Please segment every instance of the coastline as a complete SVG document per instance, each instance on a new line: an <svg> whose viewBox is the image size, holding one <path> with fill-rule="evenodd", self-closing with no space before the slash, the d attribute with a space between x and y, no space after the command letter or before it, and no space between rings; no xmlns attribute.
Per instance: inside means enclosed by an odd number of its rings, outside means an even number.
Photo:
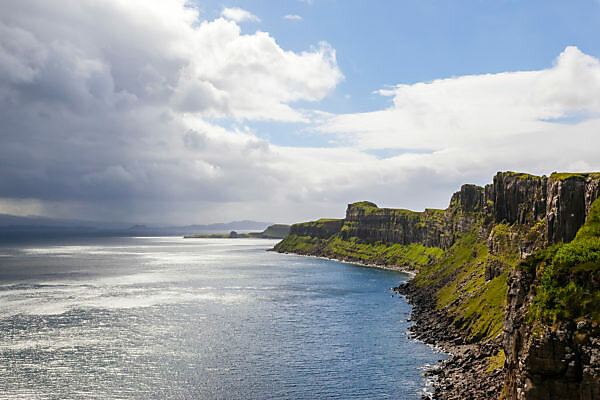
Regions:
<svg viewBox="0 0 600 400"><path fill-rule="evenodd" d="M278 251L274 249L270 249L266 251L273 251L277 252L281 254L287 254L299 256L309 257L339 262L356 265L364 267L372 268L390 271L400 272L409 275L411 280L416 274L414 268L407 267L403 266L365 263L357 260L356 261L351 258L344 259L322 256L314 254L308 254L291 252L283 251Z"/></svg>
<svg viewBox="0 0 600 400"><path fill-rule="evenodd" d="M318 258L385 270L400 272L409 275L409 279L397 286L390 288L393 292L404 297L412 307L409 321L414 322L407 333L411 339L425 343L441 353L449 354L448 358L434 365L424 367L423 377L427 380L421 398L435 400L471 400L499 398L502 389L505 375L504 369L487 372L490 358L501 346L500 337L485 343L471 343L452 325L452 321L444 312L437 309L433 301L433 288L417 288L412 281L416 274L415 269L396 265L388 265L370 264L350 259L342 259L310 254L278 251L281 253Z"/></svg>
<svg viewBox="0 0 600 400"><path fill-rule="evenodd" d="M343 259L321 256L314 254L307 254L278 251L282 254L286 254L327 260L362 266L368 268L375 268L390 271L401 272L406 274L410 277L398 286L390 288L393 292L405 298L412 308L408 321L416 322L406 333L412 340L419 341L429 346L437 352L449 355L447 359L432 365L423 365L423 375L425 382L421 397L423 399L466 399L471 397L447 397L449 393L448 386L459 384L464 379L464 375L455 373L450 376L444 374L445 368L451 366L454 360L459 361L466 358L465 352L456 346L444 341L442 334L435 334L435 330L431 330L432 334L424 334L425 330L421 328L421 319L430 314L420 302L415 303L415 297L399 288L409 285L416 274L415 269L396 265L389 265L369 264L349 259ZM437 319L436 323L444 323L443 319ZM277 251L272 249L267 251Z"/></svg>
<svg viewBox="0 0 600 400"><path fill-rule="evenodd" d="M454 327L451 320L445 312L437 309L432 299L433 289L416 287L410 280L392 289L393 291L405 297L408 303L412 305L410 320L415 324L409 328L413 338L435 347L451 356L423 373L427 377L433 377L433 393L422 398L439 400L443 399L454 400L470 399L474 400L499 398L502 390L506 371L499 369L492 371L488 370L491 357L501 348L501 335L488 342L472 343Z"/></svg>

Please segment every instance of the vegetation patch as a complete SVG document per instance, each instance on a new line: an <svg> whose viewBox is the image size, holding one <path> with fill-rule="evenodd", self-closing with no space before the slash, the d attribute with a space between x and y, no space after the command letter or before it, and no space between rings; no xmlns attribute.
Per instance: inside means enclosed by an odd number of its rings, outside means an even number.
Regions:
<svg viewBox="0 0 600 400"><path fill-rule="evenodd" d="M416 244L403 245L399 244L386 244L381 242L373 243L364 243L354 236L345 240L338 236L334 236L323 249L328 256L354 260L366 263L372 263L382 265L392 265L412 267L417 269L436 261L442 255L443 250L436 247L431 248Z"/></svg>
<svg viewBox="0 0 600 400"><path fill-rule="evenodd" d="M470 333L470 337L475 341L494 338L502 331L502 323L504 315L504 306L506 305L507 281L508 274L504 273L490 281L477 288L475 292L454 310L455 315L465 319L462 328Z"/></svg>
<svg viewBox="0 0 600 400"><path fill-rule="evenodd" d="M600 173L559 173L555 172L550 175L550 179L555 180L563 181L568 179L575 178L587 179L589 177L596 179L600 178Z"/></svg>
<svg viewBox="0 0 600 400"><path fill-rule="evenodd" d="M505 172L501 172L497 174L506 176L515 177L518 179L530 179L539 180L545 178L543 175L542 177L538 176L520 172L507 171Z"/></svg>
<svg viewBox="0 0 600 400"><path fill-rule="evenodd" d="M489 366L485 372L488 373L492 372L503 367L504 366L505 358L505 353L503 349L500 349L497 353L487 358L487 360L489 364Z"/></svg>
<svg viewBox="0 0 600 400"><path fill-rule="evenodd" d="M501 332L506 298L508 273L518 258L518 254L501 253L490 256L486 243L477 237L477 227L470 232L462 235L451 248L442 255L437 262L422 268L414 279L415 283L419 286L437 288L436 301L438 309L445 310L454 320L456 325L473 341L484 340L494 338ZM506 269L487 282L484 276L486 266L495 261L503 260L495 265L506 265Z"/></svg>
<svg viewBox="0 0 600 400"><path fill-rule="evenodd" d="M539 276L539 286L529 314L530 321L539 320L552 324L558 320L574 320L584 318L589 318L600 322L600 198L592 204L587 222L580 230L573 241L540 251L529 257L522 263L522 267L532 272L536 271Z"/></svg>
<svg viewBox="0 0 600 400"><path fill-rule="evenodd" d="M282 241L275 245L275 250L285 252L296 252L304 254L308 253L314 250L319 247L322 243L322 239L314 237L308 236L301 236L290 234Z"/></svg>

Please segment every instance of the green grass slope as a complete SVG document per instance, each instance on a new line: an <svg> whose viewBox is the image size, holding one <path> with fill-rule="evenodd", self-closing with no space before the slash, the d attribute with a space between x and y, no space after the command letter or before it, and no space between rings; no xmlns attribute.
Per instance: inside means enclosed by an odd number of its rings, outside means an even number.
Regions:
<svg viewBox="0 0 600 400"><path fill-rule="evenodd" d="M592 204L587 221L579 230L574 240L566 244L560 244L547 249L541 250L526 259L520 266L536 274L540 277L536 295L530 310L530 320L537 320L551 324L560 320L568 320L591 319L600 323L600 198Z"/></svg>
<svg viewBox="0 0 600 400"><path fill-rule="evenodd" d="M368 264L387 266L395 266L410 269L417 269L436 261L444 253L442 249L435 247L428 247L417 244L404 245L396 244L386 244L381 242L371 243L365 243L355 236L344 240L337 234L325 239L321 239L308 236L300 236L292 234L276 245L275 250L285 252L322 256Z"/></svg>

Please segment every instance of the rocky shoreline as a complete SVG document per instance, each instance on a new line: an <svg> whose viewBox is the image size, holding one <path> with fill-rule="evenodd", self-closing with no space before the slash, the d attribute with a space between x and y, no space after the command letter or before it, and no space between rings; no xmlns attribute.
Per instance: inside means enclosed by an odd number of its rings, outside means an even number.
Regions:
<svg viewBox="0 0 600 400"><path fill-rule="evenodd" d="M453 326L452 321L444 312L437 309L433 299L434 290L430 288L419 288L409 281L391 289L395 292L404 296L413 307L411 319L414 323L410 330L414 338L439 348L451 356L440 364L427 371L425 375L434 378L433 391L432 395L423 395L424 399L466 400L471 399L498 399L502 391L505 374L503 368L488 372L490 358L501 348L502 343L500 337L488 342L478 343L469 343L463 335Z"/></svg>
<svg viewBox="0 0 600 400"><path fill-rule="evenodd" d="M489 359L503 346L500 336L493 341L482 343L469 343L461 333L453 326L452 321L444 312L437 309L433 300L436 288L418 288L409 280L392 289L394 292L405 297L408 303L413 307L410 319L414 323L409 330L413 338L435 347L450 355L450 357L425 372L426 377L432 378L432 393L423 394L423 399L465 400L496 399L500 397L506 372L502 369L486 372L489 367ZM364 263L350 257L340 258L323 257L316 254L301 254L290 252L283 252L287 254L293 254L355 264L363 266L406 273L414 277L416 269L394 265L382 265L371 263Z"/></svg>
<svg viewBox="0 0 600 400"><path fill-rule="evenodd" d="M335 261L357 265L370 268L373 268L390 271L401 272L406 274L412 277L414 277L417 271L416 269L408 266L402 266L390 264L369 263L361 261L357 259L350 257L331 257L319 255L316 253L308 253L296 252L280 251L273 249L267 251L276 251L280 253L285 254L298 255L306 257L312 257L327 260Z"/></svg>

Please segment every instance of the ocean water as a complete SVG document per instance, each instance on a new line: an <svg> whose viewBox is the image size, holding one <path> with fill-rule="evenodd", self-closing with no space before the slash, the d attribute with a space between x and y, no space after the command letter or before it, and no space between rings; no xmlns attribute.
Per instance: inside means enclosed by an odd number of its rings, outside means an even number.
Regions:
<svg viewBox="0 0 600 400"><path fill-rule="evenodd" d="M267 252L276 241L253 239L211 239L90 237L84 238L0 244L0 399L355 399L419 399L425 383L423 368L445 357L429 347L406 336L410 307L402 297L393 296L389 288L408 278L405 274L326 260Z"/></svg>

